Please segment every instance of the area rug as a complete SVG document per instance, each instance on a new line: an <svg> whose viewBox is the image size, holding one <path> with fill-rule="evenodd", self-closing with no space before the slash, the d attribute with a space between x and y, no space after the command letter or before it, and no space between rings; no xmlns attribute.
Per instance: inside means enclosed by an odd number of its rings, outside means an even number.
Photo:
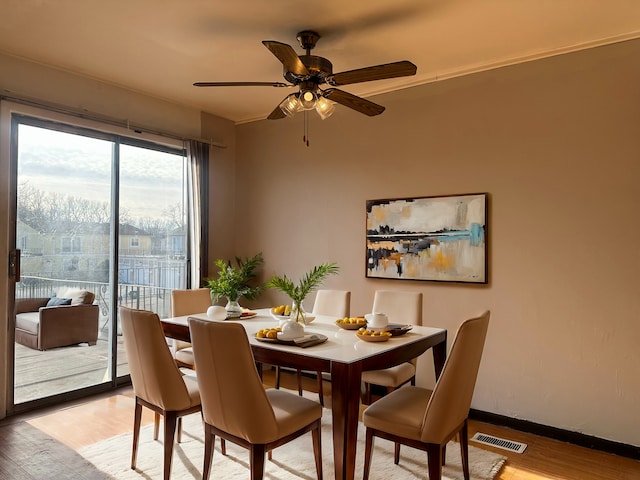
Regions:
<svg viewBox="0 0 640 480"><path fill-rule="evenodd" d="M120 435L82 449L78 452L99 469L117 479L162 479L162 460L163 456L162 441L153 441L152 424L142 428L138 455L137 470L130 470L131 444L131 434ZM273 451L273 461L265 460L265 480L316 480L316 473L313 455L311 435L306 434L292 442ZM393 443L381 439L375 439L370 479L401 480L428 479L426 463L426 453L403 446L399 465L393 464ZM195 414L184 418L182 443L175 445L171 480L186 480L201 479L203 456L203 427L199 415ZM229 480L249 478L249 459L247 450L227 442L227 457L221 455L217 438L210 479ZM506 462L506 457L469 445L470 468L471 478L475 480L492 480ZM334 478L332 455L331 420L331 410L325 410L322 421L322 442L324 479ZM452 442L447 447L446 465L443 470L443 480L462 480L459 445ZM362 479L365 428L359 423L355 478Z"/></svg>

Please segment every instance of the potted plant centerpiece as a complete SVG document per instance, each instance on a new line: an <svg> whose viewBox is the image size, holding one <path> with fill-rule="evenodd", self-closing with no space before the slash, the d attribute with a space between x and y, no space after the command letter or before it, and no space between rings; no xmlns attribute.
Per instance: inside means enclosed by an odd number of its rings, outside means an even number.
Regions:
<svg viewBox="0 0 640 480"><path fill-rule="evenodd" d="M297 285L289 278L285 275L272 277L266 284L266 288L275 288L281 291L290 297L292 302L290 320L306 325L306 313L303 307L303 302L308 294L322 284L322 283L327 276L338 273L339 267L334 263L324 263L314 267L308 272L301 277Z"/></svg>
<svg viewBox="0 0 640 480"><path fill-rule="evenodd" d="M239 298L243 297L249 300L256 298L265 288L264 284L251 285L256 277L256 271L263 262L262 253L258 253L254 257L242 259L236 256L235 260L237 267L233 267L230 261L218 259L214 262L218 269L218 277L214 279L205 279L205 286L210 289L211 295L214 302L216 302L221 298L227 298L227 303L225 307L228 318L233 318L241 316L242 310L238 302Z"/></svg>

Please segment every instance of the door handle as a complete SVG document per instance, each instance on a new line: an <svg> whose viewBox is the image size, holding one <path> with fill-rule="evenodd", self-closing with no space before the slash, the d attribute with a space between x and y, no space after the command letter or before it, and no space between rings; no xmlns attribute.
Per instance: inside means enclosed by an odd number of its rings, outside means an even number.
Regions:
<svg viewBox="0 0 640 480"><path fill-rule="evenodd" d="M17 249L9 252L9 276L13 278L16 283L20 282L20 268L21 250Z"/></svg>

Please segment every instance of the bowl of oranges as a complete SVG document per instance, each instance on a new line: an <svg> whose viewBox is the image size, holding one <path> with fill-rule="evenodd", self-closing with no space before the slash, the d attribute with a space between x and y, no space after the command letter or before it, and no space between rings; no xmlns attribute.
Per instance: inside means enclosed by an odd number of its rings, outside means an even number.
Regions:
<svg viewBox="0 0 640 480"><path fill-rule="evenodd" d="M386 331L382 330L369 330L365 327L361 327L356 333L357 338L364 341L371 342L384 342L389 340L392 336L391 332Z"/></svg>
<svg viewBox="0 0 640 480"><path fill-rule="evenodd" d="M276 342L279 334L282 330L279 326L274 328L268 328L262 329L257 331L255 335L256 339L264 341L269 341Z"/></svg>
<svg viewBox="0 0 640 480"><path fill-rule="evenodd" d="M345 317L335 321L336 325L341 328L347 330L357 330L362 327L366 326L366 321L364 317Z"/></svg>
<svg viewBox="0 0 640 480"><path fill-rule="evenodd" d="M279 321L282 326L283 322L296 319L291 316L291 305L279 305L281 306L274 307L270 309L270 313L273 318ZM305 324L311 323L316 317L310 313L305 313Z"/></svg>

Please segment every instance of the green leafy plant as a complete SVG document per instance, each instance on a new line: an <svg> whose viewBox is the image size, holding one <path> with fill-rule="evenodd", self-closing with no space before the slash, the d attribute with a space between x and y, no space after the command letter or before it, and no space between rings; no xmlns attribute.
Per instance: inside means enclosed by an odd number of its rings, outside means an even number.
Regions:
<svg viewBox="0 0 640 480"><path fill-rule="evenodd" d="M241 296L249 300L256 298L265 288L264 284L251 285L251 283L257 276L256 270L263 264L263 260L262 253L258 253L253 257L242 258L236 257L235 260L237 267L233 267L230 261L226 261L221 259L216 259L215 264L218 268L218 277L214 279L205 279L205 286L210 289L213 300L216 301L223 297L236 302Z"/></svg>
<svg viewBox="0 0 640 480"><path fill-rule="evenodd" d="M272 277L266 284L266 288L275 288L281 291L290 297L295 306L302 307L302 303L308 294L322 284L326 277L332 274L338 274L339 268L336 263L324 263L314 267L308 272L302 276L297 285L286 275ZM294 312L291 317L294 317Z"/></svg>

